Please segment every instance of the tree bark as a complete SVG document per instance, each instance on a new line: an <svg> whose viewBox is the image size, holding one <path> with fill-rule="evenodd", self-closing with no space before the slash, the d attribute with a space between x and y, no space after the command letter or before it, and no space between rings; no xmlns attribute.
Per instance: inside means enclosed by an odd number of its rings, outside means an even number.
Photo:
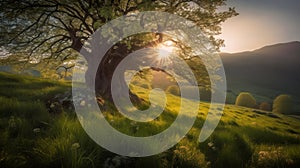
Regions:
<svg viewBox="0 0 300 168"><path fill-rule="evenodd" d="M109 49L107 53L104 56L99 65L93 65L95 64L94 59L98 59L96 58L92 59L90 58L86 58L89 66L91 65L97 67L97 71L96 75L95 80L91 80L93 77L88 69L86 73L86 80L87 84L91 86L92 85L87 82L94 81L95 81L95 89L96 95L107 101L113 102L112 96L111 89L116 89L118 90L125 89L129 90L129 94L132 103L136 105L144 102L143 101L143 100L133 93L128 89L128 87L125 80L125 75L123 74L119 76L118 84L119 88L111 88L112 79L115 69L118 67L119 63L131 53L138 50L143 48L152 47L156 45L162 41L162 34L155 34L155 36L160 35L158 36L160 37L155 40L150 42L143 46L132 46L129 50L127 44L119 42ZM125 95L121 95L119 96L126 97ZM138 60L141 61L143 60ZM125 68L124 71L125 73Z"/></svg>
<svg viewBox="0 0 300 168"><path fill-rule="evenodd" d="M121 93L121 89L125 89L129 90L129 93L128 93L132 103L136 106L144 101L130 91L125 80L125 75L123 74L118 76L118 80L114 82L117 82L118 88L112 88L111 89L112 78L116 69L121 61L127 56L130 52L125 44L117 44L118 49L113 49L114 47L111 48L104 56L99 65L92 65L94 64L93 59L87 58L88 62L89 67L90 66L90 65L98 67L97 70L95 79L93 80L91 74L93 74L88 66L88 69L85 78L86 78L86 82L88 86L92 86L91 81L94 81L95 91L97 97L102 99L106 102L113 102L112 92L112 89L118 93ZM125 98L127 96L125 95L118 95ZM103 105L103 102L99 104ZM122 70L125 72L125 69Z"/></svg>

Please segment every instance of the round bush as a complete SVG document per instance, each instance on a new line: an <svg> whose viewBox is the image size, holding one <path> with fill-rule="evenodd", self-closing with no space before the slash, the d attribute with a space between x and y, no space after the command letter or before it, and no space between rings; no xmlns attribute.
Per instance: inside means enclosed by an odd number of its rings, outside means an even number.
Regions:
<svg viewBox="0 0 300 168"><path fill-rule="evenodd" d="M204 101L210 102L211 100L211 92L212 94L211 89L207 89L203 87L201 87L199 88L200 94L200 98L203 102Z"/></svg>
<svg viewBox="0 0 300 168"><path fill-rule="evenodd" d="M259 109L262 110L267 111L271 111L271 105L270 104L266 102L262 102L259 106Z"/></svg>
<svg viewBox="0 0 300 168"><path fill-rule="evenodd" d="M130 81L129 84L136 85L138 85L140 82L136 79L134 79Z"/></svg>
<svg viewBox="0 0 300 168"><path fill-rule="evenodd" d="M285 114L291 113L293 109L293 105L291 96L287 95L278 95L280 96L276 97L273 103L273 112Z"/></svg>
<svg viewBox="0 0 300 168"><path fill-rule="evenodd" d="M240 106L246 107L253 108L256 106L256 101L254 97L249 93L247 92L241 92L236 99L235 105Z"/></svg>
<svg viewBox="0 0 300 168"><path fill-rule="evenodd" d="M151 89L151 85L147 83L143 83L139 85L141 86L140 87L147 89Z"/></svg>
<svg viewBox="0 0 300 168"><path fill-rule="evenodd" d="M180 90L179 87L175 85L172 85L168 87L166 91L167 92L168 92L174 95L178 96L182 95L180 94Z"/></svg>

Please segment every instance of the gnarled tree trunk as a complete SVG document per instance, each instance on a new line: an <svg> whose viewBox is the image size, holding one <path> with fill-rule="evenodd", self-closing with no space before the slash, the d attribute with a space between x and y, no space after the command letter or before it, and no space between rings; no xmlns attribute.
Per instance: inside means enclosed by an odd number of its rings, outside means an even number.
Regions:
<svg viewBox="0 0 300 168"><path fill-rule="evenodd" d="M88 66L98 67L96 75L95 80L91 80L93 77L90 72L89 67L86 73L86 81L89 86L89 81L95 81L95 89L96 95L107 101L113 102L112 94L111 90L114 89L114 91L119 92L126 89L130 92L124 94L129 94L129 98L130 98L132 103L136 105L143 102L143 100L129 90L127 84L125 80L125 74L118 75L119 80L115 82L117 82L117 88L111 88L112 78L116 69L123 59L127 57L131 53L138 50L143 48L152 47L156 45L162 41L162 34L154 34L154 36L160 35L156 40L148 42L147 44L142 46L134 45L129 49L127 44L119 42L109 49L102 59L99 65L95 65L95 58L90 58L86 57L88 62ZM144 60L137 60L132 63L140 63ZM125 98L127 95L118 95ZM121 69L125 72L127 69Z"/></svg>
<svg viewBox="0 0 300 168"><path fill-rule="evenodd" d="M90 81L95 81L95 88L96 96L106 101L113 102L112 91L112 89L117 92L121 93L121 90L129 90L129 93L128 93L132 103L137 105L138 104L142 103L143 100L141 99L136 95L131 92L128 88L127 84L125 80L125 75L118 75L118 80L114 82L117 82L117 88L111 88L112 78L116 69L121 61L127 56L130 52L125 44L117 44L117 49L113 49L114 47L111 48L105 55L101 61L99 65L92 65L98 67L97 70L96 76L94 80L91 80L92 77L88 69L86 73L86 79L88 86ZM91 62L88 61L89 66L90 65L95 63L91 61ZM126 95L120 95L118 96L126 97ZM124 73L127 70L123 69Z"/></svg>

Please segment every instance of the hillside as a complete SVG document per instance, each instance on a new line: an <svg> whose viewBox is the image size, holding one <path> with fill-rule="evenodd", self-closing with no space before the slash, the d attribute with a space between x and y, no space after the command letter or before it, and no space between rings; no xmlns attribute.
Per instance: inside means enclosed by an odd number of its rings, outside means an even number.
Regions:
<svg viewBox="0 0 300 168"><path fill-rule="evenodd" d="M226 105L222 118L215 132L203 143L198 143L198 137L208 111L209 103L200 103L198 116L193 127L185 137L176 145L165 152L154 156L142 158L130 158L116 155L100 147L89 138L80 125L73 110L61 106L59 113L54 113L49 110L55 107L59 101L50 104L46 103L61 94L69 91L70 87L69 83L51 81L43 79L0 73L0 105L0 167L121 167L236 167L298 167L300 163L300 120L279 114L231 105ZM159 118L148 123L133 122L116 113L114 108L108 107L103 113L110 124L119 131L132 136L139 136L152 135L168 128L177 115L180 98L172 94L167 93L167 107ZM149 89L137 86L145 86L137 83L138 85L131 85L132 90L142 98L148 99ZM192 101L188 103L198 103Z"/></svg>
<svg viewBox="0 0 300 168"><path fill-rule="evenodd" d="M271 102L278 94L291 94L299 104L300 96L300 73L299 69L300 61L300 42L291 42L289 43L277 44L261 48L254 51L230 54L226 53L221 54L221 56L225 69L228 85L228 89L237 94L241 91L249 91L257 95L257 98L262 101L267 101Z"/></svg>

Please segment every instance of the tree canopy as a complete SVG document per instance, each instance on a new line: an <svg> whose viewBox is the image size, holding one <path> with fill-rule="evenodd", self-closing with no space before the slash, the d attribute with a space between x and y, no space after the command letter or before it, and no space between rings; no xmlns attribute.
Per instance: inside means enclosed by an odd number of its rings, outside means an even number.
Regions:
<svg viewBox="0 0 300 168"><path fill-rule="evenodd" d="M46 60L50 60L55 63L56 68L60 66L59 62L69 61L76 57L76 53L80 51L85 43L96 30L110 21L121 16L128 16L145 11L156 11L165 12L178 15L192 22L200 28L217 50L223 45L224 41L215 37L221 33L221 23L238 14L233 7L219 9L226 5L226 0L111 0L25 0L4 0L1 2L0 13L2 23L0 27L1 39L0 45L10 52L24 58L17 58L26 62L37 63ZM123 39L107 52L106 59L100 63L97 75L98 85L98 89L103 94L110 90L110 85L112 73L120 61L130 53L139 49L159 44L173 37L168 37L159 32L161 28L158 24L151 32L147 33L139 34ZM177 43L183 54L181 55L188 55L189 48ZM93 63L92 59L85 55L88 65ZM109 34L112 36L121 30L113 30Z"/></svg>
<svg viewBox="0 0 300 168"><path fill-rule="evenodd" d="M0 29L1 33L1 45L11 52L18 52L27 53L26 55L38 58L46 58L50 57L57 58L61 60L66 60L71 56L70 51L74 50L79 51L86 40L101 26L111 20L123 15L127 15L133 12L150 11L148 10L163 11L179 15L192 21L206 33L217 47L223 46L223 40L213 37L221 33L221 29L220 24L229 18L237 14L233 8L223 11L217 9L225 4L225 0L173 0L169 1L161 0L69 0L24 0L20 1L16 0L2 0L0 9L1 9L0 15L2 22Z"/></svg>

